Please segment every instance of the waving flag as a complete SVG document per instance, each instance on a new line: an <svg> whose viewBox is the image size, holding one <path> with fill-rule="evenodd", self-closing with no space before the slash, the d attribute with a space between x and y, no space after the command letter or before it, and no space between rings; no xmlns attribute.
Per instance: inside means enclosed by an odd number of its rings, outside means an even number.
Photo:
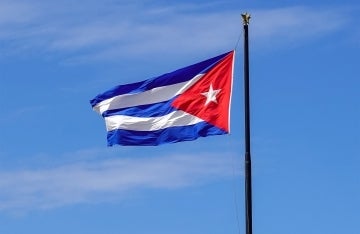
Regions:
<svg viewBox="0 0 360 234"><path fill-rule="evenodd" d="M115 144L124 145L159 145L165 143L194 140L200 137L225 134L229 133L230 106L231 98L234 59L235 51L231 51L226 53L163 75L140 82L118 86L97 96L90 102L94 110L103 116L106 125L108 145L111 146Z"/></svg>

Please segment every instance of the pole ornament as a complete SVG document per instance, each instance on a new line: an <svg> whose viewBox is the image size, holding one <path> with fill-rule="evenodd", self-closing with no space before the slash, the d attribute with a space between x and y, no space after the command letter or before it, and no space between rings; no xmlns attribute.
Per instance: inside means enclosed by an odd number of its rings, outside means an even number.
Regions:
<svg viewBox="0 0 360 234"><path fill-rule="evenodd" d="M252 16L248 13L243 13L245 14L241 14L241 15L243 19L243 23L244 25L248 25L251 17Z"/></svg>

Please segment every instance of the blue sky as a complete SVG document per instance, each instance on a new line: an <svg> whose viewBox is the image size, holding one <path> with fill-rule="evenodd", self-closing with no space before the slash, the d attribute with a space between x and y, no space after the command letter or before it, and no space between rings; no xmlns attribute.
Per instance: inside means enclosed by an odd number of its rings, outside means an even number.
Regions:
<svg viewBox="0 0 360 234"><path fill-rule="evenodd" d="M295 234L300 233L339 233L358 234L360 210L360 131L359 56L360 52L359 5L356 1L292 1L284 0L273 2L245 1L120 1L110 0L96 1L0 0L0 94L1 104L0 127L0 233L77 233L175 234L180 233L245 233L244 223L243 116L242 23L239 15L247 10L252 16L250 27L250 57L253 182L253 233ZM209 137L195 141L152 147L106 147L106 133L103 120L91 108L89 100L98 94L116 85L148 79L236 48L236 56L231 119L232 131L230 135Z"/></svg>

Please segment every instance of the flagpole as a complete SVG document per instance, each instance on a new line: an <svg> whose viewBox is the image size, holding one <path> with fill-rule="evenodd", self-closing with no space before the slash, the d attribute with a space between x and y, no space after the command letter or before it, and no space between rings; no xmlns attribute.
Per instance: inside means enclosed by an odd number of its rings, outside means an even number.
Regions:
<svg viewBox="0 0 360 234"><path fill-rule="evenodd" d="M246 234L252 234L252 191L251 168L251 164L250 141L250 104L249 81L249 52L248 31L248 27L250 16L247 12L246 14L242 14L244 31L244 96L245 104L244 102L245 112L245 206L246 212L245 210L246 220Z"/></svg>

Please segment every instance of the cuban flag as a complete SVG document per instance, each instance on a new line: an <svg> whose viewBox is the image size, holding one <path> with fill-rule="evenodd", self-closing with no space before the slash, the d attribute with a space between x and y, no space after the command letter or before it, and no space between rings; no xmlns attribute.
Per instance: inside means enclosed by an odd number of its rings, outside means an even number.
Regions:
<svg viewBox="0 0 360 234"><path fill-rule="evenodd" d="M154 78L135 83L117 86L97 96L90 101L92 108L104 118L106 126L108 147L116 144L123 145L156 145L194 140L200 137L228 134L230 130L230 110L233 74L233 70L235 51L231 51L226 53Z"/></svg>

